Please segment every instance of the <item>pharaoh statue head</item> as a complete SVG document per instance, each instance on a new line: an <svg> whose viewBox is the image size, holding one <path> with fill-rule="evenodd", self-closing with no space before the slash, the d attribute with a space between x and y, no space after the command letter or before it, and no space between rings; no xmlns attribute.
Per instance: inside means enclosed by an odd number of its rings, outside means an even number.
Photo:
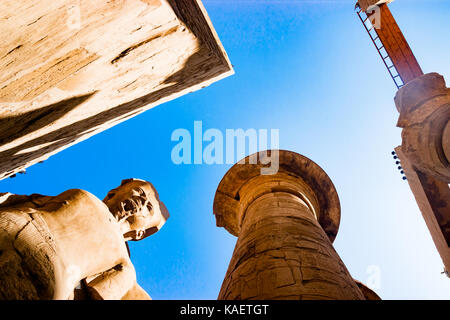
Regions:
<svg viewBox="0 0 450 320"><path fill-rule="evenodd" d="M135 179L124 179L118 187L109 191L103 201L120 224L125 240L137 241L155 233L161 228L169 217L169 214L164 204L160 200L157 192L151 183L143 180Z"/></svg>

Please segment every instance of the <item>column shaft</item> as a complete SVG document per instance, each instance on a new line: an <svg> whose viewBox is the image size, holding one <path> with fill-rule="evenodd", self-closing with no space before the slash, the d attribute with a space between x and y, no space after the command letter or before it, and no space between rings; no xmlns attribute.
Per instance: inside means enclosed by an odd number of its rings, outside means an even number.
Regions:
<svg viewBox="0 0 450 320"><path fill-rule="evenodd" d="M273 192L261 196L253 200L245 210L239 235L233 255L219 295L219 299L262 299L365 299L334 249L329 239L306 203L296 195L286 192Z"/></svg>

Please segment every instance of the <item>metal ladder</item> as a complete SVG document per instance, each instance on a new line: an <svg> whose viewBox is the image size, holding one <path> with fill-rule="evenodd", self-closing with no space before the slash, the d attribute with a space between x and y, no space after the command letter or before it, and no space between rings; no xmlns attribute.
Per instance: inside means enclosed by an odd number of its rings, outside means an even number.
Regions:
<svg viewBox="0 0 450 320"><path fill-rule="evenodd" d="M371 39L384 63L389 72L390 75L398 89L404 86L404 82L394 64L388 53L385 49L383 44L375 28L372 24L370 20L370 16L363 12L357 4L355 9L359 18L364 26Z"/></svg>

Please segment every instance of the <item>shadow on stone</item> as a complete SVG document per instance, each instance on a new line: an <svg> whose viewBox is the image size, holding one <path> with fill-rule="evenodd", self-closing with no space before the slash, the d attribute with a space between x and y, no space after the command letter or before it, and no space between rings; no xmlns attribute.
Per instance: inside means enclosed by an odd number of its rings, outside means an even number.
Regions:
<svg viewBox="0 0 450 320"><path fill-rule="evenodd" d="M167 96L178 93L183 90L191 87L198 82L198 78L203 78L206 74L208 78L212 78L223 73L228 67L224 65L219 68L217 67L219 58L215 55L211 54L207 48L202 47L199 51L189 57L182 69L165 79L164 84L172 84L159 90L143 96L134 100L104 111L85 119L76 122L7 150L0 152L0 180L11 173L10 169L24 166L31 161L62 148L95 131L97 127L114 120L117 122L125 120L137 114L146 110L147 106ZM64 114L58 111L56 115L52 115L51 108L55 109L55 106L50 106L45 108L38 114L34 116L35 122L32 130L38 129L38 124L43 125L52 122L48 119L43 120L46 115L54 121ZM67 112L90 97L83 96L85 98L78 98L73 101L69 101L69 106L64 106L64 110ZM192 69L197 69L197 74L193 76ZM200 67L202 75L198 75ZM63 105L62 101L57 105Z"/></svg>
<svg viewBox="0 0 450 320"><path fill-rule="evenodd" d="M30 133L40 129L63 117L66 114L92 97L96 92L70 98L58 102L26 113L15 116L0 119L0 145L8 143Z"/></svg>

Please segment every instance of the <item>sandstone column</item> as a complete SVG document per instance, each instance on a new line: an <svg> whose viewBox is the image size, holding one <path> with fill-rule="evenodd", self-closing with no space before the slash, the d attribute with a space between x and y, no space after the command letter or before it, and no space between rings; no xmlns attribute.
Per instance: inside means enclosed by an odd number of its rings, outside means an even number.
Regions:
<svg viewBox="0 0 450 320"><path fill-rule="evenodd" d="M395 98L396 107L400 114L397 126L403 128L402 133L402 150L404 154L416 169L449 185L450 181L450 88L447 88L444 77L436 73L429 73L415 79L407 84L398 91Z"/></svg>
<svg viewBox="0 0 450 320"><path fill-rule="evenodd" d="M364 299L364 296L334 249L332 243L337 233L340 219L340 207L338 195L329 177L319 166L304 156L288 151L279 151L279 172L273 175L261 175L260 169L264 166L258 160L258 164L236 164L226 174L220 183L215 196L214 211L218 227L224 227L232 234L239 237L218 298L231 300L260 299Z"/></svg>
<svg viewBox="0 0 450 320"><path fill-rule="evenodd" d="M397 126L402 128L402 145L395 149L402 169L407 179L437 249L442 259L446 272L450 272L450 191L449 187L450 181L450 90L447 86L443 76L436 73L428 73L409 82L398 91L395 98L396 107L400 114Z"/></svg>

